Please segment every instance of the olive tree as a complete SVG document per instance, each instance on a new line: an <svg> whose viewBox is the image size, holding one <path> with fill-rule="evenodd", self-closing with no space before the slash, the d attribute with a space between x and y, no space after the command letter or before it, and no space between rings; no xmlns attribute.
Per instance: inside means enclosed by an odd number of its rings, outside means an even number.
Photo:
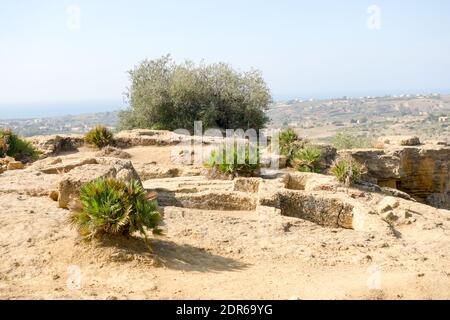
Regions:
<svg viewBox="0 0 450 320"><path fill-rule="evenodd" d="M121 129L145 128L175 130L181 128L193 131L194 121L203 121L203 128L246 129L252 128L257 130L265 126L268 120L265 112L272 100L268 87L259 71L238 72L229 65L224 63L219 63L208 65L203 63L198 65L188 61L177 65L168 55L155 60L145 60L129 72L131 84L126 93L129 108L119 114L120 124Z"/></svg>

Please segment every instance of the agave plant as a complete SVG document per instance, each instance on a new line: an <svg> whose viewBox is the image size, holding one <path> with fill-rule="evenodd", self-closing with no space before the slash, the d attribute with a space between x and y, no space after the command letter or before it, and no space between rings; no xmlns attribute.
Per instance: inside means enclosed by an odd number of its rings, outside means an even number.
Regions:
<svg viewBox="0 0 450 320"><path fill-rule="evenodd" d="M366 171L366 167L362 164L352 159L352 158L345 157L339 159L334 162L330 170L332 174L336 177L338 181L347 185L351 185L359 181L361 177Z"/></svg>
<svg viewBox="0 0 450 320"><path fill-rule="evenodd" d="M107 146L112 144L113 142L113 135L111 131L107 128L103 126L99 125L89 131L85 137L85 140L90 144L95 146L100 149Z"/></svg>
<svg viewBox="0 0 450 320"><path fill-rule="evenodd" d="M321 157L321 150L314 148L306 148L300 150L296 155L293 162L298 171L305 172L318 172L320 168L319 162Z"/></svg>
<svg viewBox="0 0 450 320"><path fill-rule="evenodd" d="M91 238L98 234L104 233L111 234L117 234L129 236L138 230L146 239L146 229L153 230L154 233L160 233L158 226L160 219L160 214L155 200L149 200L142 186L135 179L129 183L109 178L101 178L81 186L80 195L80 203L79 208L75 208L70 217L71 224L75 226L84 237Z"/></svg>

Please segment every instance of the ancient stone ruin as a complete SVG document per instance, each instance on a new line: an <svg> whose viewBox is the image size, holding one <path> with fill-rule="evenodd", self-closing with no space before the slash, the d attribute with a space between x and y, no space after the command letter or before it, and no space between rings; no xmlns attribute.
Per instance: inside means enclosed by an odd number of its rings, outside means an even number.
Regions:
<svg viewBox="0 0 450 320"><path fill-rule="evenodd" d="M439 208L450 209L450 147L443 143L432 143L420 144L419 138L407 138L394 140L390 139L388 143L384 143L384 149L379 150L375 149L351 150L342 151L341 154L348 154L356 160L367 165L368 173L366 179L380 186L399 190L408 194L418 201Z"/></svg>
<svg viewBox="0 0 450 320"><path fill-rule="evenodd" d="M142 276L134 290L137 297L161 297L148 279L158 273L161 280L157 286L170 286L174 275L180 278L177 284L192 281L182 288L191 288L190 283L208 276L226 283L234 276L239 284L252 276L256 284L273 273L276 280L294 286L292 276L308 281L310 273L320 283L325 283L330 271L334 273L333 284L340 279L345 284L357 273L365 275L368 268L374 265L395 271L387 276L399 276L402 282L406 269L410 278L405 285L417 287L422 297L423 284L431 280L427 295L440 285L444 288L436 296L445 297L447 287L449 211L441 208L448 208L448 185L449 147L443 144L420 143L415 139L388 140L382 149L348 150L339 152L366 164L368 171L365 181L352 186L345 186L328 173L304 173L288 168L262 173L259 177L211 178L202 165L174 163L172 153L184 137L166 131L134 130L117 134L115 146L99 150L84 146L83 138L70 136L38 137L31 139L42 152L42 158L34 163L22 164L14 170L8 166L16 161L10 158L3 159L0 174L0 203L3 210L1 252L9 263L2 267L2 281L20 282L24 274L37 274L37 286L24 287L24 296L31 296L37 292L50 292L56 297L67 297L74 293L63 289L65 281L58 278L67 272L67 265L80 265L83 270L94 270L89 286L97 281L98 275L120 271L126 278ZM68 223L69 210L76 208L80 186L103 176L127 181L137 179L152 198L156 198L161 211L166 232L162 237L151 237L154 252L150 252L139 236L92 245L84 243ZM322 160L326 168L337 155L333 148L324 146L326 156ZM129 296L128 281L110 286L122 285ZM366 279L357 287L366 293ZM396 297L398 288L392 288L388 297ZM80 296L89 298L89 292L81 289ZM107 298L108 292L101 291L102 298ZM425 275L426 282L416 283ZM42 288L42 282L51 288ZM385 292L376 291L376 297ZM89 271L84 274L89 280ZM206 145L215 143L207 140Z"/></svg>

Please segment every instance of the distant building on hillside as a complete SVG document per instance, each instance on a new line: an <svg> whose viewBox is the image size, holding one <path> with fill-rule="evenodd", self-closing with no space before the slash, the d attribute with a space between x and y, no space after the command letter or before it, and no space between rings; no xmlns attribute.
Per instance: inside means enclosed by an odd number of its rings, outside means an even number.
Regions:
<svg viewBox="0 0 450 320"><path fill-rule="evenodd" d="M446 117L439 117L438 121L441 123L445 123L449 121L449 117L448 116Z"/></svg>

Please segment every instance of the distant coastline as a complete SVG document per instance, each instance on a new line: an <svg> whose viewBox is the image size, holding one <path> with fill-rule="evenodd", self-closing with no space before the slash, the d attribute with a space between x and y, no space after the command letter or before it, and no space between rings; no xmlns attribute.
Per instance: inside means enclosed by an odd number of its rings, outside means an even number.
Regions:
<svg viewBox="0 0 450 320"><path fill-rule="evenodd" d="M0 119L4 120L45 118L69 116L106 112L116 112L127 107L122 101L90 101L84 102L38 103L25 103L21 104L17 103L6 104L0 102Z"/></svg>

